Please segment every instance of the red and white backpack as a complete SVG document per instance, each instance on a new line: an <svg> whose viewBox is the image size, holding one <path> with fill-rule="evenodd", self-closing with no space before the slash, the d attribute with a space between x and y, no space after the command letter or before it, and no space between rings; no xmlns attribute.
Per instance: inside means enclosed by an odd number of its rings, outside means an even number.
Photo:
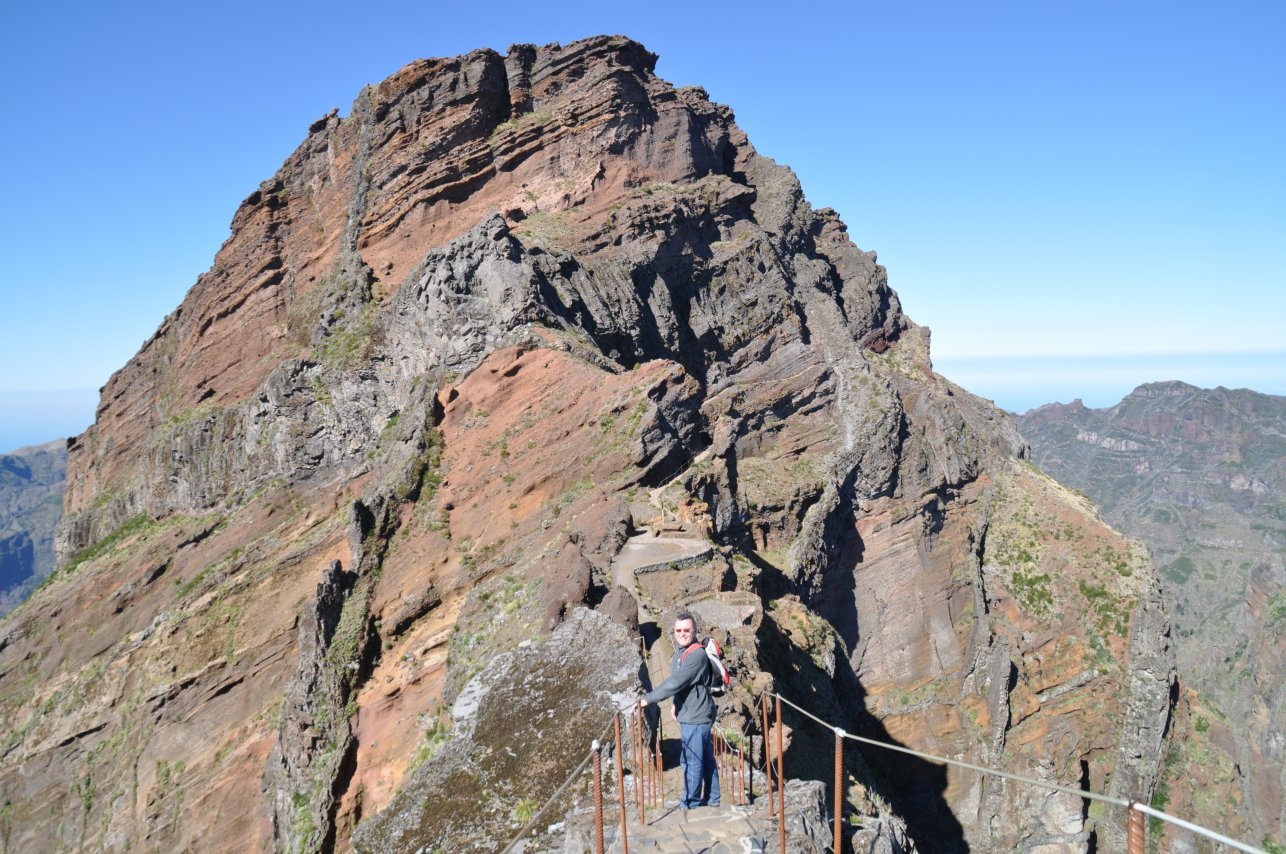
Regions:
<svg viewBox="0 0 1286 854"><path fill-rule="evenodd" d="M722 696L730 686L730 675L722 660L722 650L718 644L713 638L709 636L704 643L693 643L686 649L681 657L680 662L686 660L687 655L697 649L702 649L708 660L708 685L710 693L715 696Z"/></svg>

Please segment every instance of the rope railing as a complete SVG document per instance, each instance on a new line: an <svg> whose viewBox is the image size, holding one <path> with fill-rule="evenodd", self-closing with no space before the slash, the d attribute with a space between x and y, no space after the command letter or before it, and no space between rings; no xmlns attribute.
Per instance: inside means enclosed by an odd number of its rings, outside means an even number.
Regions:
<svg viewBox="0 0 1286 854"><path fill-rule="evenodd" d="M1144 815L1149 816L1248 854L1267 854L1260 849L1136 801L1045 781L956 759L952 759L848 733L775 692L762 692L752 714L762 729L762 754L770 817L777 820L781 850L785 850L786 815L782 704L835 734L835 757L833 839L834 851L841 851L843 740L849 740L931 761L1127 809L1127 837L1130 854L1142 854L1144 843ZM594 770L595 851L604 852L603 778L600 749L614 730L621 844L623 854L628 854L627 810L622 762L625 751L621 737L623 711L615 714L611 723L569 777L535 813L501 851L507 854L533 829L552 805L558 802L592 762ZM647 725L640 706L634 706L626 721L629 732L636 804L640 824L647 824L645 805L661 806L664 802L659 732ZM715 727L718 769L727 774L730 801L747 805L753 798L745 750L752 742L743 728L738 730L742 746L734 748L722 727ZM775 701L775 725L769 726L769 698Z"/></svg>
<svg viewBox="0 0 1286 854"><path fill-rule="evenodd" d="M959 760L950 759L848 733L811 713L775 692L766 692L806 717L835 733L837 738L836 763L842 762L838 739L847 739L939 763L952 765L1025 784L1074 795L1078 797L1126 808L1130 817L1128 838L1130 853L1142 852L1142 815L1148 815L1249 854L1267 854L1263 850L1230 838L1222 834L1176 817L1137 801L1101 794L1085 789L1065 786ZM837 787L839 782L839 771L837 766L836 777ZM839 818L838 811L834 820L838 828ZM836 835L838 844L838 829Z"/></svg>
<svg viewBox="0 0 1286 854"><path fill-rule="evenodd" d="M957 766L1027 784L1037 785L1054 790L1100 801L1122 807L1128 807L1130 802L1126 799L1094 793L1089 791L1038 780L972 763L935 756L908 748L862 737L840 730L847 739L934 761ZM832 731L840 729L810 713L781 695L770 692L770 695L776 697L799 713Z"/></svg>

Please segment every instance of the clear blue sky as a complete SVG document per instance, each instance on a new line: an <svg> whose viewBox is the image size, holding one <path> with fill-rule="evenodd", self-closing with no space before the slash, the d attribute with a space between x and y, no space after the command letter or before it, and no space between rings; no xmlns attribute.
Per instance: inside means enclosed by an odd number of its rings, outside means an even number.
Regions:
<svg viewBox="0 0 1286 854"><path fill-rule="evenodd" d="M659 74L677 84L699 84L733 109L759 151L795 167L813 204L838 208L858 245L878 252L911 318L933 329L935 362L944 373L1012 410L1077 396L1107 406L1138 382L1173 378L1286 394L1286 2L916 2L781 4L662 2L622 5L531 3L420 3L10 4L3 16L0 57L7 93L0 157L3 184L0 349L0 451L79 430L92 418L93 390L136 351L212 260L238 203L276 170L316 119L414 58L620 32L660 53Z"/></svg>

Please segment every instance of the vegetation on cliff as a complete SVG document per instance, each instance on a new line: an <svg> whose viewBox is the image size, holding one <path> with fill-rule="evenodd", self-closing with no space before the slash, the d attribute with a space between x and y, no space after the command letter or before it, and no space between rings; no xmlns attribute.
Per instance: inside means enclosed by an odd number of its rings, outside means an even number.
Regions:
<svg viewBox="0 0 1286 854"><path fill-rule="evenodd" d="M1035 473L1010 418L932 372L927 333L908 320L874 255L856 248L834 211L811 209L791 171L756 153L726 107L654 77L655 57L627 38L603 38L416 62L360 94L348 117L323 116L277 174L244 202L213 265L135 358L107 383L97 423L71 444L60 559L77 567L0 627L0 709L11 732L0 767L13 844L321 850L501 827L542 793L526 765L474 750L461 701L486 684L488 661L552 654L547 638L588 606L647 639L677 604L693 604L722 633L741 680L719 711L730 730L751 722L754 692L782 686L849 730L1046 779L1151 797L1165 749L1173 655L1149 566L1080 499ZM854 757L845 786L854 832L915 841L934 850L1106 845L1116 826L1072 796L1023 791L925 764ZM646 524L678 524L700 544L682 560L623 567L621 558ZM529 708L530 738L563 748L590 735L575 720ZM821 778L813 736L791 719L793 773ZM445 773L480 795L426 809Z"/></svg>
<svg viewBox="0 0 1286 854"><path fill-rule="evenodd" d="M1177 662L1183 688L1178 721L1182 733L1167 755L1162 801L1210 826L1222 826L1248 840L1281 840L1280 805L1286 782L1280 734L1286 727L1286 638L1282 630L1286 598L1286 514L1281 496L1286 489L1286 399L1247 390L1201 389L1177 381L1142 385L1112 408L1090 409L1078 404L1050 404L1019 417L1019 426L1032 444L1032 456L1047 472L1094 499L1110 522L1146 544L1159 568L1166 600L1174 620Z"/></svg>

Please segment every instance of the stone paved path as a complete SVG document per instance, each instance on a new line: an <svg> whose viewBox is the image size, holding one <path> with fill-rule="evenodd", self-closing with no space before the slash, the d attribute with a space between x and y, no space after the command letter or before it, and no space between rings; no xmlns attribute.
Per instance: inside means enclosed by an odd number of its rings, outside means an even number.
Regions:
<svg viewBox="0 0 1286 854"><path fill-rule="evenodd" d="M706 559L714 552L711 543L705 539L683 536L656 536L646 533L629 538L613 561L616 581L628 590L634 590L634 573L639 570L677 565Z"/></svg>
<svg viewBox="0 0 1286 854"><path fill-rule="evenodd" d="M768 850L769 842L776 848L776 823L751 807L721 806L702 808L686 811L676 808L661 812L644 827L639 827L636 821L631 821L628 830L629 851L643 854L755 854ZM622 852L622 847L613 833L613 843L608 845L608 852Z"/></svg>

